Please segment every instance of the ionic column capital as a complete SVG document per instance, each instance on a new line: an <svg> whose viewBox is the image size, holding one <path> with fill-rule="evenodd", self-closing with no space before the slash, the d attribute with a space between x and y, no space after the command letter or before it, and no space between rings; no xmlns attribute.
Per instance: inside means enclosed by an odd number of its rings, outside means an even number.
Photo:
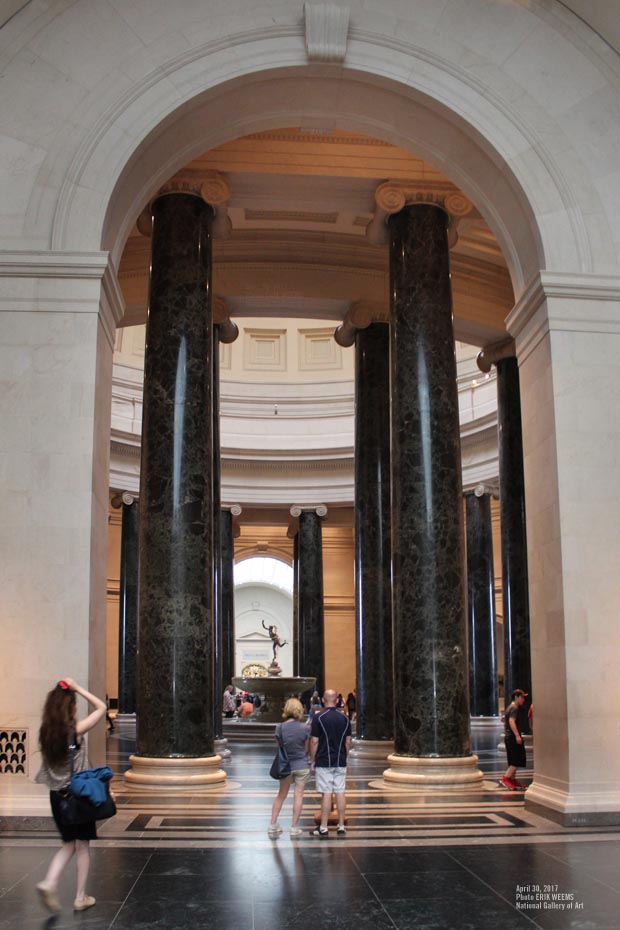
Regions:
<svg viewBox="0 0 620 930"><path fill-rule="evenodd" d="M230 183L225 175L219 171L195 172L186 170L176 174L165 183L142 211L137 221L137 228L145 237L150 237L152 228L152 204L160 196L173 193L190 194L201 198L211 207L214 213L214 219L212 225L212 232L215 238L227 238L231 232L231 226L227 206L232 191Z"/></svg>
<svg viewBox="0 0 620 930"><path fill-rule="evenodd" d="M114 509L120 509L124 505L131 506L138 500L138 496L131 492L125 491L123 492L119 492L113 495L110 501L111 505Z"/></svg>
<svg viewBox="0 0 620 930"><path fill-rule="evenodd" d="M367 237L376 244L387 244L386 220L391 215L400 211L406 206L414 204L427 204L434 205L444 210L448 216L448 240L450 248L456 245L458 237L457 231L458 223L463 216L479 217L480 215L469 199L460 191L453 189L447 190L438 186L424 184L419 181L401 179L403 180L389 180L378 186L375 192L376 211L373 219L367 228Z"/></svg>
<svg viewBox="0 0 620 930"><path fill-rule="evenodd" d="M354 344L357 330L366 328L373 322L389 323L389 309L381 303L362 300L351 303L342 323L335 329L334 338L338 345L348 348Z"/></svg>
<svg viewBox="0 0 620 930"><path fill-rule="evenodd" d="M328 510L325 504L311 505L296 505L291 506L290 511L291 516L299 518L302 512L313 512L322 518L326 517Z"/></svg>
<svg viewBox="0 0 620 930"><path fill-rule="evenodd" d="M493 365L504 359L511 357L516 356L515 340L509 337L489 345L480 351L477 357L477 364L480 370L484 373L489 373Z"/></svg>
<svg viewBox="0 0 620 930"><path fill-rule="evenodd" d="M218 295L214 295L212 301L212 309L213 323L219 326L219 341L224 344L228 344L232 343L237 339L239 332L237 325L230 319L229 309L226 300Z"/></svg>
<svg viewBox="0 0 620 930"><path fill-rule="evenodd" d="M472 495L478 498L489 495L495 499L499 499L499 487L497 483L489 482L480 482L473 487L464 489L464 496Z"/></svg>

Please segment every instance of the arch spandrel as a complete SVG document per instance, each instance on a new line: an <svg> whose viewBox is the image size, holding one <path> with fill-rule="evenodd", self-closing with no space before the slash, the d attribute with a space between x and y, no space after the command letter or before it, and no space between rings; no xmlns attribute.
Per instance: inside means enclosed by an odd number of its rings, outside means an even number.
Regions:
<svg viewBox="0 0 620 930"><path fill-rule="evenodd" d="M561 128L553 109L558 107L557 82L549 88L547 105L544 81L532 96L531 71L545 72L542 50L536 51L536 36L542 29L554 37L553 56L566 70L566 101L577 99L572 87L587 77L590 96L606 85L610 67L588 45L586 27L559 7L510 5L489 21L487 5L467 0L467 29L455 30L433 4L424 1L381 3L381 10L351 2L351 24L345 67L308 65L303 39L302 5L281 1L255 8L250 29L244 4L216 4L202 20L194 3L176 4L173 18L157 6L152 23L140 25L137 5L124 3L122 16L110 8L109 39L131 20L145 47L133 53L87 96L58 129L37 172L17 180L24 186L14 200L29 201L25 230L13 247L41 247L47 229L49 245L55 250L110 249L116 257L137 214L160 183L200 151L247 132L325 117L325 99L329 100L329 121L354 130L379 135L427 158L460 186L485 216L504 250L517 297L538 269L610 270L614 260L612 226L619 221L607 207L587 164L578 158L568 124ZM39 56L71 82L89 87L86 31L72 61L70 44L60 54L58 42L45 43L45 29L59 31L59 22L45 22L36 39L28 18L22 52ZM35 82L15 96L24 108L28 95L41 99L59 93L56 83ZM89 19L89 3L79 2L64 10L62 19L79 33L79 18ZM590 142L615 157L609 132ZM25 9L8 24L15 32ZM225 119L220 112L223 101L230 105ZM327 80L330 85L328 97L320 92ZM9 66L5 86L11 99Z"/></svg>

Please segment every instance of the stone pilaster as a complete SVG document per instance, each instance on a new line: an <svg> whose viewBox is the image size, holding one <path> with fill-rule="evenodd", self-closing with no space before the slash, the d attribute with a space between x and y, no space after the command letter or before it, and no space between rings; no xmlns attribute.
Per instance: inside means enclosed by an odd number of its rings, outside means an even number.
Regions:
<svg viewBox="0 0 620 930"><path fill-rule="evenodd" d="M221 577L222 599L222 679L224 688L230 683L237 672L235 666L235 623L234 588L234 521L242 512L242 508L237 504L223 506L220 513L221 531L221 547L222 569Z"/></svg>

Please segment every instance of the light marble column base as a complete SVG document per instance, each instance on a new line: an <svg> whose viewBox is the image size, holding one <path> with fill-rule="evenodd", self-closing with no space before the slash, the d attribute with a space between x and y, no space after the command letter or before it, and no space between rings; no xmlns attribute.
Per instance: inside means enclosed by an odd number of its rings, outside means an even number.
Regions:
<svg viewBox="0 0 620 930"><path fill-rule="evenodd" d="M158 758L130 755L129 760L132 768L123 775L128 786L160 791L168 789L174 790L191 789L210 786L221 787L226 781L226 773L217 767L222 759L219 755L201 758Z"/></svg>
<svg viewBox="0 0 620 930"><path fill-rule="evenodd" d="M489 729L498 728L503 725L503 718L499 715L495 716L478 716L470 718L470 724L472 729Z"/></svg>
<svg viewBox="0 0 620 930"><path fill-rule="evenodd" d="M594 792L575 794L538 783L535 776L533 783L526 790L524 797L525 806L527 810L567 827L584 826L616 826L620 824L620 791Z"/></svg>
<svg viewBox="0 0 620 930"><path fill-rule="evenodd" d="M214 752L218 755L223 759L225 758L228 759L231 755L231 751L228 747L228 738L223 738L219 739L215 738L214 741Z"/></svg>
<svg viewBox="0 0 620 930"><path fill-rule="evenodd" d="M463 791L482 789L483 774L476 766L479 756L473 755L466 757L444 757L436 758L403 756L394 754L387 757L391 767L382 773L385 785L392 786Z"/></svg>
<svg viewBox="0 0 620 930"><path fill-rule="evenodd" d="M366 760L379 760L388 759L394 750L394 744L393 740L365 740L354 738L351 743L351 748L347 758L361 761Z"/></svg>

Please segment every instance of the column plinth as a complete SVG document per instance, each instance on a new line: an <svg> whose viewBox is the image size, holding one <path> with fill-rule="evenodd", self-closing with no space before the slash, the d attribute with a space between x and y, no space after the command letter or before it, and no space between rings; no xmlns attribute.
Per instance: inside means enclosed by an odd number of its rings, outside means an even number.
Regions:
<svg viewBox="0 0 620 930"><path fill-rule="evenodd" d="M428 788L438 790L450 790L459 791L472 790L479 791L482 787L483 773L476 768L478 757L474 755L463 757L429 758L425 757L417 758L394 754L388 757L390 768L383 773L384 782L389 785L408 786L414 788Z"/></svg>
<svg viewBox="0 0 620 930"><path fill-rule="evenodd" d="M393 740L379 740L363 739L353 738L351 744L351 749L349 753L348 758L360 761L369 760L386 760L394 751L394 744Z"/></svg>
<svg viewBox="0 0 620 930"><path fill-rule="evenodd" d="M177 792L183 789L193 790L197 787L222 787L226 781L226 773L218 768L222 758L218 755L201 758L152 758L130 754L129 761L132 767L124 775L127 785L138 787L142 790L151 789L159 792L167 790Z"/></svg>

